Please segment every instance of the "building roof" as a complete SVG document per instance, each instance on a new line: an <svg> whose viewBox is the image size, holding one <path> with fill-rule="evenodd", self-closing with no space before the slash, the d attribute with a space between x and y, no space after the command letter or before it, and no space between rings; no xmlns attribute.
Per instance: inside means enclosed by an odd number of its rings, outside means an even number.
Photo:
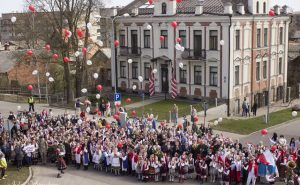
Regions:
<svg viewBox="0 0 300 185"><path fill-rule="evenodd" d="M15 58L16 53L17 53L19 52L9 51L1 51L0 54L0 73L5 73L9 71L15 66L16 62L16 56Z"/></svg>

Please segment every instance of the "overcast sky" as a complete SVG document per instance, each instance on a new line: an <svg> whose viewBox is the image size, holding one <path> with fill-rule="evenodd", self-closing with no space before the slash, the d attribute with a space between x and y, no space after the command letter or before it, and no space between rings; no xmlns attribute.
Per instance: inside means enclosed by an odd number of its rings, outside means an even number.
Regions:
<svg viewBox="0 0 300 185"><path fill-rule="evenodd" d="M0 13L9 13L13 11L22 11L24 7L23 0L0 0L1 3L0 8ZM294 11L300 11L300 0L269 0L273 3L271 4L277 4L282 5L286 4L291 7L292 7ZM123 6L127 4L133 0L104 0L105 3L107 7L113 6ZM189 0L185 0L187 1Z"/></svg>

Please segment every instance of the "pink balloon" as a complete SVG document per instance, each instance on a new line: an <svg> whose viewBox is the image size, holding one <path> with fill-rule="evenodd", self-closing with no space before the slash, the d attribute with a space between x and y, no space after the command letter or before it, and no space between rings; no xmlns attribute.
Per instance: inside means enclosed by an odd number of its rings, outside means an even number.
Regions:
<svg viewBox="0 0 300 185"><path fill-rule="evenodd" d="M271 16L275 16L275 12L272 10L270 10L268 15Z"/></svg>
<svg viewBox="0 0 300 185"><path fill-rule="evenodd" d="M97 89L98 91L102 91L103 88L102 85L97 85Z"/></svg>
<svg viewBox="0 0 300 185"><path fill-rule="evenodd" d="M85 54L87 52L87 48L82 48L82 52Z"/></svg>
<svg viewBox="0 0 300 185"><path fill-rule="evenodd" d="M134 116L136 115L136 111L134 109L132 112L131 110L131 115Z"/></svg>
<svg viewBox="0 0 300 185"><path fill-rule="evenodd" d="M118 47L119 46L119 42L120 41L116 40L114 42L115 47Z"/></svg>
<svg viewBox="0 0 300 185"><path fill-rule="evenodd" d="M33 55L33 51L31 50L30 50L25 53L29 56L32 56Z"/></svg>
<svg viewBox="0 0 300 185"><path fill-rule="evenodd" d="M66 64L67 63L69 62L69 58L68 57L64 57L63 60Z"/></svg>
<svg viewBox="0 0 300 185"><path fill-rule="evenodd" d="M165 40L164 36L160 36L160 41L164 41Z"/></svg>
<svg viewBox="0 0 300 185"><path fill-rule="evenodd" d="M83 37L83 33L81 29L77 29L76 32L79 38Z"/></svg>
<svg viewBox="0 0 300 185"><path fill-rule="evenodd" d="M181 38L177 38L176 40L179 44L182 40Z"/></svg>
<svg viewBox="0 0 300 185"><path fill-rule="evenodd" d="M28 91L32 91L33 90L33 86L32 85L28 85L27 88Z"/></svg>
<svg viewBox="0 0 300 185"><path fill-rule="evenodd" d="M148 0L149 4L152 5L154 1L152 0Z"/></svg>
<svg viewBox="0 0 300 185"><path fill-rule="evenodd" d="M177 22L176 21L172 21L171 24L172 27L175 28L177 27Z"/></svg>
<svg viewBox="0 0 300 185"><path fill-rule="evenodd" d="M47 45L46 43L45 48L48 52L51 48L52 47L48 44Z"/></svg>
<svg viewBox="0 0 300 185"><path fill-rule="evenodd" d="M57 54L53 54L52 57L52 59L57 59L58 57L58 55Z"/></svg>
<svg viewBox="0 0 300 185"><path fill-rule="evenodd" d="M261 135L263 135L264 136L268 134L268 133L267 129L262 129L261 131Z"/></svg>
<svg viewBox="0 0 300 185"><path fill-rule="evenodd" d="M177 3L181 3L183 1L181 0L176 0Z"/></svg>
<svg viewBox="0 0 300 185"><path fill-rule="evenodd" d="M35 7L33 5L29 5L28 8L31 12L35 12Z"/></svg>

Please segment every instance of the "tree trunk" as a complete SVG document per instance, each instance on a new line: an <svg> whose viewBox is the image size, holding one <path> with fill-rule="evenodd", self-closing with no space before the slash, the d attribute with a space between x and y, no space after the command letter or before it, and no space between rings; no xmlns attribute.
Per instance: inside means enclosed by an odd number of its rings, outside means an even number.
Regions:
<svg viewBox="0 0 300 185"><path fill-rule="evenodd" d="M66 82L65 86L66 84L65 89L66 87L66 98L67 104L71 103L73 101L72 98L71 89L70 70L68 63L65 63L64 66L65 84Z"/></svg>

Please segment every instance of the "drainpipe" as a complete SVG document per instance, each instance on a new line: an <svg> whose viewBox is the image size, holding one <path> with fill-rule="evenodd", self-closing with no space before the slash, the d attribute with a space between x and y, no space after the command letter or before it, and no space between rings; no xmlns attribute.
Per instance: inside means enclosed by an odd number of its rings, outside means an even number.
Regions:
<svg viewBox="0 0 300 185"><path fill-rule="evenodd" d="M232 15L227 15L229 16L230 24L228 30L228 36L229 40L228 44L229 48L228 63L228 80L227 78L228 82L228 100L227 105L228 103L227 108L227 115L229 118L230 114L230 70L231 66L230 64L231 48L231 36L230 38L231 34L232 19Z"/></svg>

